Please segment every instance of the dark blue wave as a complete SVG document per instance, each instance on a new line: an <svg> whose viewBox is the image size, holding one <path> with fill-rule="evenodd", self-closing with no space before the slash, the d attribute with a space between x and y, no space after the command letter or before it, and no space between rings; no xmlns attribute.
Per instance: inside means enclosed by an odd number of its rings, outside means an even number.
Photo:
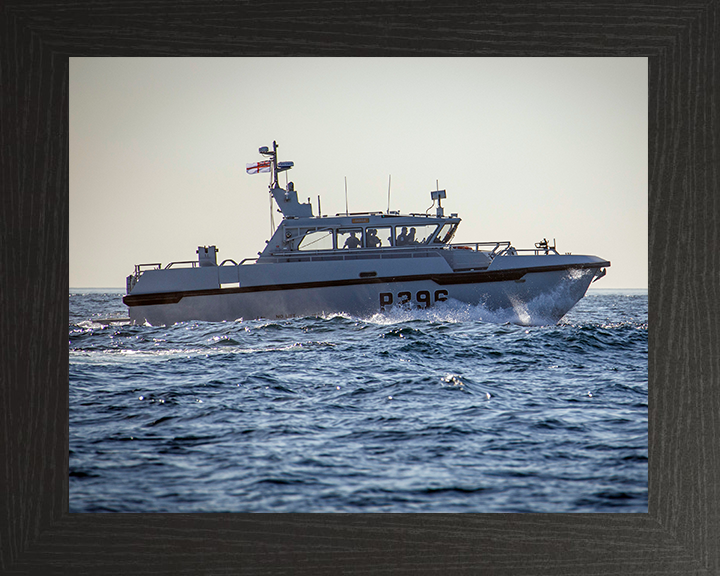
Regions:
<svg viewBox="0 0 720 576"><path fill-rule="evenodd" d="M124 315L119 293L70 294L70 510L76 512L647 512L647 296L589 295L557 325L529 327L485 322L451 315L361 319L343 316L296 318L290 320L212 323L189 322L167 327L100 325L93 318Z"/></svg>

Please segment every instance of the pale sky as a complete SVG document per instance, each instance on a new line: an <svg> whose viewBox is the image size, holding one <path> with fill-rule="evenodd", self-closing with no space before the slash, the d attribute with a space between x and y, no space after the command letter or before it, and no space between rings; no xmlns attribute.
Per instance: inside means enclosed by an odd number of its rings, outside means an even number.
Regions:
<svg viewBox="0 0 720 576"><path fill-rule="evenodd" d="M135 264L195 260L198 245L217 245L219 260L255 257L270 236L268 174L247 175L245 164L263 159L257 148L279 143L278 159L296 164L287 174L303 203L310 197L316 214L319 194L324 215L345 212L345 176L351 212L387 209L388 177L392 175L390 210L424 212L432 203L430 193L437 186L448 191L443 206L463 219L454 242L510 240L516 248L529 248L544 237L557 242L557 251L596 255L613 262L597 288L647 288L648 258L647 58L70 58L70 287L122 287Z"/></svg>

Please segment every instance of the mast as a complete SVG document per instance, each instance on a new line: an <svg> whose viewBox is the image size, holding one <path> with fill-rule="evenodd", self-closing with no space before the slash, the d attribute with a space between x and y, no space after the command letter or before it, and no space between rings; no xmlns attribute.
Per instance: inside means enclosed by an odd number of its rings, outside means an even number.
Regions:
<svg viewBox="0 0 720 576"><path fill-rule="evenodd" d="M277 145L276 141L273 141L272 166L272 178L273 180L271 188L279 187L278 179L277 160L277 149L278 145Z"/></svg>
<svg viewBox="0 0 720 576"><path fill-rule="evenodd" d="M275 201L285 217L313 217L312 208L309 199L307 204L299 204L293 182L288 182L286 189L281 188L279 184L279 173L286 171L292 168L294 164L292 161L277 162L277 142L273 141L272 151L266 146L259 148L259 153L270 158L270 160L255 164L248 164L247 168L250 173L267 172L268 162L271 174L271 182L269 188L271 196Z"/></svg>

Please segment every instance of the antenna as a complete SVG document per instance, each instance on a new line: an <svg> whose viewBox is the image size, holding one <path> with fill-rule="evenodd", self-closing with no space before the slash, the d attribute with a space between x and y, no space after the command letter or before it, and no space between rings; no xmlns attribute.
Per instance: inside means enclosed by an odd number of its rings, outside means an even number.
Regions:
<svg viewBox="0 0 720 576"><path fill-rule="evenodd" d="M320 196L319 194L317 198L318 200L318 216L320 217L322 216L321 207Z"/></svg>
<svg viewBox="0 0 720 576"><path fill-rule="evenodd" d="M346 216L349 215L348 203L347 184L347 177L345 177L345 196L346 212Z"/></svg>
<svg viewBox="0 0 720 576"><path fill-rule="evenodd" d="M388 195L387 212L389 215L390 199L391 181L391 175L389 175L388 191Z"/></svg>

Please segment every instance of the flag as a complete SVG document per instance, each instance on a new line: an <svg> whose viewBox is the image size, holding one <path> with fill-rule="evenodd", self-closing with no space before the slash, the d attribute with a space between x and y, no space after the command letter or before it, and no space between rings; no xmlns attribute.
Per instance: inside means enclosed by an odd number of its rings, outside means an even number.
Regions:
<svg viewBox="0 0 720 576"><path fill-rule="evenodd" d="M262 161L250 164L246 164L246 170L248 174L264 173L271 172L271 160Z"/></svg>

